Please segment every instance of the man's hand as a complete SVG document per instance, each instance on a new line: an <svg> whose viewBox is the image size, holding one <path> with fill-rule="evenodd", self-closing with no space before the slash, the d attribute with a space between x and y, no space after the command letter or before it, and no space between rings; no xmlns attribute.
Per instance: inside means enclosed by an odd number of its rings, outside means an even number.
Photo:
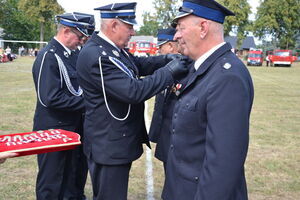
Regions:
<svg viewBox="0 0 300 200"><path fill-rule="evenodd" d="M180 54L167 54L166 53L165 58L167 61L171 61L175 59L180 59L184 56Z"/></svg>
<svg viewBox="0 0 300 200"><path fill-rule="evenodd" d="M183 60L188 64L192 63L194 61L187 56L180 54L166 54L165 57L166 60L171 61L175 59L179 59Z"/></svg>
<svg viewBox="0 0 300 200"><path fill-rule="evenodd" d="M14 157L18 155L18 153L6 152L0 152L0 164L4 163L7 157L8 158Z"/></svg>
<svg viewBox="0 0 300 200"><path fill-rule="evenodd" d="M181 59L175 59L171 61L164 67L168 68L168 69L171 73L174 79L178 79L184 74L188 72L187 64L186 64L185 60Z"/></svg>

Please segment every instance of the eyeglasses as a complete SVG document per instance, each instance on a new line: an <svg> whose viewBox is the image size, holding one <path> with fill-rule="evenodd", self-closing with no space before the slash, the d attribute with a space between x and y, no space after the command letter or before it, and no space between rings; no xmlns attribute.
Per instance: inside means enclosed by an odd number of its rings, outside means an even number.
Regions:
<svg viewBox="0 0 300 200"><path fill-rule="evenodd" d="M73 33L77 36L78 40L81 40L86 37L86 36L82 34L77 32L73 29L72 28L70 29L72 33Z"/></svg>

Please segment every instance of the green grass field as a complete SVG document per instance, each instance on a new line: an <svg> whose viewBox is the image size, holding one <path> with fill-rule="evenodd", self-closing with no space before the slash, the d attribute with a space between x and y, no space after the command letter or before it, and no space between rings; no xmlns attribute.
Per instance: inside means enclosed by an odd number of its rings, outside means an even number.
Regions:
<svg viewBox="0 0 300 200"><path fill-rule="evenodd" d="M300 195L300 63L296 63L291 68L285 67L249 67L255 86L255 98L251 116L250 139L250 143L246 166L246 173L250 200L292 200L299 199ZM33 115L35 107L36 99L31 73L31 69L34 58L28 57L23 57L9 63L0 63L0 134L4 134L31 131ZM35 182L37 170L36 155L10 159L0 166L0 200L31 200L35 199ZM128 200L142 200L146 199L145 153L140 159L134 162L130 176ZM155 199L160 199L160 195L164 181L162 164L153 157L154 193ZM87 196L91 199L92 194L90 181L88 180L86 191ZM150 109L150 114L153 107L153 99L149 101Z"/></svg>

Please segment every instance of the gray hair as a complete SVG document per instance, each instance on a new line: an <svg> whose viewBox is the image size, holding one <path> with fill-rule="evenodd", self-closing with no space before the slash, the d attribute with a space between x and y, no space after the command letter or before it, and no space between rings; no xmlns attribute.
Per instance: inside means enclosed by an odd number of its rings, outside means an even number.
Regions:
<svg viewBox="0 0 300 200"><path fill-rule="evenodd" d="M65 27L67 27L65 25L58 23L57 26L57 32L58 32Z"/></svg>
<svg viewBox="0 0 300 200"><path fill-rule="evenodd" d="M101 30L105 30L110 22L114 20L115 19L101 19L100 22L100 28Z"/></svg>

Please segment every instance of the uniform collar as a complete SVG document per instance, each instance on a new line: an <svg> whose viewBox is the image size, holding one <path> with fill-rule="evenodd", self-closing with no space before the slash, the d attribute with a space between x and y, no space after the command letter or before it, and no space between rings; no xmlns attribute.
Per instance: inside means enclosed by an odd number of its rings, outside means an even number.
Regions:
<svg viewBox="0 0 300 200"><path fill-rule="evenodd" d="M98 36L105 40L106 41L113 46L120 52L121 50L117 47L115 43L108 38L105 34L100 31L99 30Z"/></svg>
<svg viewBox="0 0 300 200"><path fill-rule="evenodd" d="M221 43L212 48L204 54L197 59L194 65L195 70L197 71L197 70L206 59L211 55L218 49L226 43L224 42Z"/></svg>
<svg viewBox="0 0 300 200"><path fill-rule="evenodd" d="M66 50L69 55L71 55L71 50L68 48L55 37L54 38L63 48L64 46L65 51Z"/></svg>
<svg viewBox="0 0 300 200"><path fill-rule="evenodd" d="M196 72L192 73L191 77L189 77L188 82L184 88L183 89L181 93L184 91L198 79L196 78L202 75L216 65L214 65L214 62L219 59L222 55L228 52L231 52L232 47L231 46L229 43L225 43L222 47L221 44L220 44L216 46L220 46L219 45L221 46L218 48L206 59L204 61L201 65ZM194 67L193 63L192 66L190 67Z"/></svg>

